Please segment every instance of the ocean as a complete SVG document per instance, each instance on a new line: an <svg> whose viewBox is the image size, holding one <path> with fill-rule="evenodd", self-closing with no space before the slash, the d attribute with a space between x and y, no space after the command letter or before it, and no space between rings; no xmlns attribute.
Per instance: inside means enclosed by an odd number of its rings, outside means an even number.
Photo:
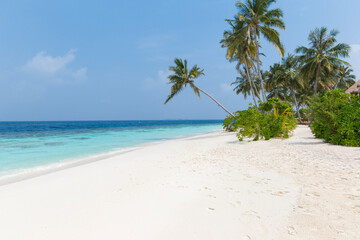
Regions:
<svg viewBox="0 0 360 240"><path fill-rule="evenodd" d="M221 130L222 120L165 120L163 121L66 121L36 122L0 122L0 177L28 171L32 169L38 169L42 166L48 166L55 163L60 163L99 154L147 143L169 139L189 136L197 134Z"/></svg>

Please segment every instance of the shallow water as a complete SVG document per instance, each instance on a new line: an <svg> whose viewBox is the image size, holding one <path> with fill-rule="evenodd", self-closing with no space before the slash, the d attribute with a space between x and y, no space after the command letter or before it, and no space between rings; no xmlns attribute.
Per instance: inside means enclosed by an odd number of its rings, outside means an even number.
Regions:
<svg viewBox="0 0 360 240"><path fill-rule="evenodd" d="M21 170L64 161L71 159L80 158L146 143L178 137L182 137L219 130L221 130L221 120L180 120L178 121L96 121L52 122L0 122L0 176Z"/></svg>

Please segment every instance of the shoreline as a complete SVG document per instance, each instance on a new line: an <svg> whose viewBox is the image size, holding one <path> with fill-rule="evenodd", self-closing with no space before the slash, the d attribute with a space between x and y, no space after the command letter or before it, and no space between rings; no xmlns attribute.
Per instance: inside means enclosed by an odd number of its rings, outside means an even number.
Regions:
<svg viewBox="0 0 360 240"><path fill-rule="evenodd" d="M0 187L9 184L44 175L59 171L70 168L75 167L94 162L99 161L105 160L109 158L114 157L149 146L153 145L160 144L165 141L170 141L180 139L185 139L209 134L217 132L221 132L224 130L216 130L202 133L197 133L186 136L173 137L165 139L152 141L135 145L130 147L118 148L113 150L91 155L89 156L76 158L66 159L51 163L39 166L34 167L15 170L0 176Z"/></svg>
<svg viewBox="0 0 360 240"><path fill-rule="evenodd" d="M168 140L104 159L1 186L0 187L0 223L2 227L0 238L10 240L61 240L69 238L93 240L104 239L154 240L213 239L229 240L238 239L268 239L291 240L314 239L320 240L335 239L357 240L359 235L360 209L358 202L360 198L360 148L353 148L331 145L314 138L307 126L298 126L291 138L283 140L279 139L272 139L268 141L239 142L234 133L216 132L178 139Z"/></svg>

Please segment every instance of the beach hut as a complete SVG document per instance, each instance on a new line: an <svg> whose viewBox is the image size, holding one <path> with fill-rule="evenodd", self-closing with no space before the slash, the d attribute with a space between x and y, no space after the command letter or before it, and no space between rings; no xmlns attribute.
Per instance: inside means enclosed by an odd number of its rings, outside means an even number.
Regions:
<svg viewBox="0 0 360 240"><path fill-rule="evenodd" d="M360 91L360 80L358 81L348 89L347 88L346 93L358 93L359 95Z"/></svg>

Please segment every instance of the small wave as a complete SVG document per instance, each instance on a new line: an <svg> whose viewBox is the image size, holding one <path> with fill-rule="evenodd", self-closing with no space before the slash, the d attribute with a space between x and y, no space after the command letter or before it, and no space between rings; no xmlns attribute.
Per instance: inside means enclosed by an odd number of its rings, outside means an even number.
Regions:
<svg viewBox="0 0 360 240"><path fill-rule="evenodd" d="M58 146L65 145L65 143L63 142L46 142L48 143L44 143L44 145L49 146Z"/></svg>
<svg viewBox="0 0 360 240"><path fill-rule="evenodd" d="M91 138L87 137L75 137L77 138L73 138L71 139L78 140L86 140Z"/></svg>

